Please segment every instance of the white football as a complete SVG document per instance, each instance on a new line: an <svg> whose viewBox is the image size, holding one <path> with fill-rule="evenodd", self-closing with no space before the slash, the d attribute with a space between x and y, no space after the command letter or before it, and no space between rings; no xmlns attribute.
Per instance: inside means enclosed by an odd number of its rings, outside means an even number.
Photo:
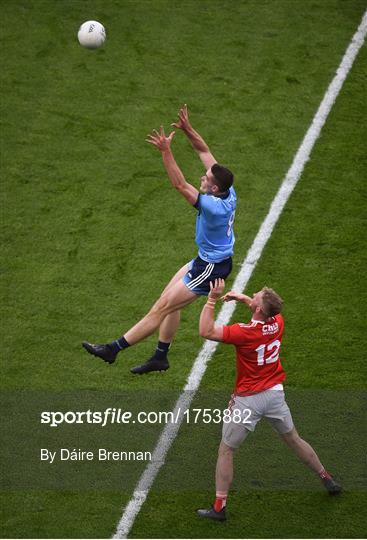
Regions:
<svg viewBox="0 0 367 540"><path fill-rule="evenodd" d="M106 39L106 34L104 26L100 23L96 21L85 21L80 27L78 33L78 38L79 42L82 46L90 49L94 49L98 48L102 46Z"/></svg>

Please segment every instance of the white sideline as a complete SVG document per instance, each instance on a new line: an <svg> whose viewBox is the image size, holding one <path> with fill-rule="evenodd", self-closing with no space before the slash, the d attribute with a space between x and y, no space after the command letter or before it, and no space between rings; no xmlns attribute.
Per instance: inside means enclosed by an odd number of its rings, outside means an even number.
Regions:
<svg viewBox="0 0 367 540"><path fill-rule="evenodd" d="M363 44L367 31L367 10L359 27L352 39L337 70L334 78L330 84L307 132L279 189L244 261L233 285L234 290L241 291L245 288L286 203L295 187L308 160L313 147L320 134L321 130L360 49ZM166 424L160 436L152 456L152 460L146 467L135 489L132 497L124 510L113 538L126 538L139 512L160 469L163 465L168 451L178 432L183 418L181 413L179 422L175 424ZM185 386L175 405L175 418L178 411L183 411L190 406L192 400L199 386L209 361L217 347L217 343L206 341L195 360ZM222 307L217 319L217 324L228 324L235 309L235 303L225 303Z"/></svg>

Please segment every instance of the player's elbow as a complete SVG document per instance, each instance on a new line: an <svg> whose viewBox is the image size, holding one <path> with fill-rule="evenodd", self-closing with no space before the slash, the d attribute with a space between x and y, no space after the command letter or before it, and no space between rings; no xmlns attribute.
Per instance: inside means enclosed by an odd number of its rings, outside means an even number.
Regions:
<svg viewBox="0 0 367 540"><path fill-rule="evenodd" d="M179 193L184 196L185 196L184 190L184 186L180 183L176 183L174 184L173 185L174 189Z"/></svg>
<svg viewBox="0 0 367 540"><path fill-rule="evenodd" d="M223 339L223 334L222 329L220 326L214 325L213 327L203 328L202 329L199 325L199 333L202 338L213 341L222 341Z"/></svg>
<svg viewBox="0 0 367 540"><path fill-rule="evenodd" d="M199 327L199 333L200 337L207 339L211 339L212 333L211 329L203 328Z"/></svg>
<svg viewBox="0 0 367 540"><path fill-rule="evenodd" d="M172 181L172 184L175 189L179 191L182 190L183 185L182 184L179 180L175 179L177 180Z"/></svg>

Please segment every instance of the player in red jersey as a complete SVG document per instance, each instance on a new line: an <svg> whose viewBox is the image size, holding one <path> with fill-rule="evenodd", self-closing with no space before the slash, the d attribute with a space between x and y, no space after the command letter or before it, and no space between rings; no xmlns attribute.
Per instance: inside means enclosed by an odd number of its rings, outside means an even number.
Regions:
<svg viewBox="0 0 367 540"><path fill-rule="evenodd" d="M251 323L245 324L240 323L227 326L217 326L214 321L215 302L223 295L225 283L223 279L217 279L211 286L210 294L201 314L199 328L201 336L208 339L234 345L236 349L237 372L235 389L228 408L231 412L229 422L223 423L222 438L219 449L216 470L216 497L212 508L198 510L198 516L224 522L226 518L225 511L227 496L233 477L233 454L250 432L255 430L256 424L261 418L266 417L274 429L288 446L293 450L301 461L318 475L330 494L335 495L341 493L341 487L324 468L313 448L299 436L294 426L291 414L285 399L282 382L286 379L280 360L280 352L284 323L281 311L283 301L277 293L266 286L252 297L231 291L222 297L223 301L238 301L248 305L252 313Z"/></svg>

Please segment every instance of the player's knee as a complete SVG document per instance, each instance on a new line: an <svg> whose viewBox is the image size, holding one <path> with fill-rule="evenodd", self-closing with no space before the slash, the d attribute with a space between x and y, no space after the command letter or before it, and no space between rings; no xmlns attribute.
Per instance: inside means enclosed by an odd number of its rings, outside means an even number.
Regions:
<svg viewBox="0 0 367 540"><path fill-rule="evenodd" d="M302 440L299 435L295 428L293 428L290 432L283 434L282 435L283 440L290 446L297 446Z"/></svg>
<svg viewBox="0 0 367 540"><path fill-rule="evenodd" d="M229 455L233 454L233 453L235 449L229 446L223 441L221 441L218 451L218 456L222 456Z"/></svg>
<svg viewBox="0 0 367 540"><path fill-rule="evenodd" d="M169 312L169 300L167 296L163 294L150 310L150 314L159 318L164 318Z"/></svg>

